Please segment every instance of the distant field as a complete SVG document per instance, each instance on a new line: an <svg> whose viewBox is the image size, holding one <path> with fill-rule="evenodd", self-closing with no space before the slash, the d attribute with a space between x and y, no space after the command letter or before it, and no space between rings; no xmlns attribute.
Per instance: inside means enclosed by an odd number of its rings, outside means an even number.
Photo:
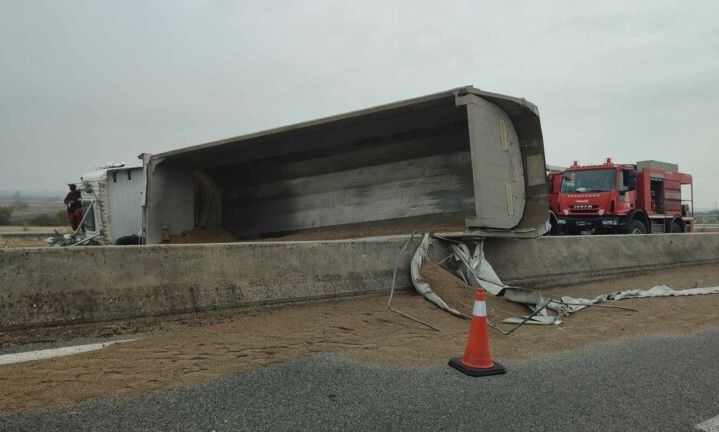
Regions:
<svg viewBox="0 0 719 432"><path fill-rule="evenodd" d="M19 210L13 210L12 221L19 222L27 221L37 216L46 214L53 215L65 208L63 202L64 196L60 196L56 198L52 197L42 198L24 198L21 200L29 206L27 208ZM14 200L12 199L5 198L0 200L0 207L8 207L14 205Z"/></svg>

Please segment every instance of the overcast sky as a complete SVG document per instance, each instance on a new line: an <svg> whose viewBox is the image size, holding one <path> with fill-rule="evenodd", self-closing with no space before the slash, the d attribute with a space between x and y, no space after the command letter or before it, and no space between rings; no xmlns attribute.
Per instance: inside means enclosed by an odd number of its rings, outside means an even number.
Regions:
<svg viewBox="0 0 719 432"><path fill-rule="evenodd" d="M539 106L548 164L565 165L574 160L599 163L608 155L621 162L654 159L678 163L682 171L694 174L696 205L713 208L719 197L719 4L715 1L431 1L349 1L263 2L151 0L75 1L0 0L0 190L63 190L66 183L108 161L135 163L139 152L154 153L471 84L483 89L526 98Z"/></svg>

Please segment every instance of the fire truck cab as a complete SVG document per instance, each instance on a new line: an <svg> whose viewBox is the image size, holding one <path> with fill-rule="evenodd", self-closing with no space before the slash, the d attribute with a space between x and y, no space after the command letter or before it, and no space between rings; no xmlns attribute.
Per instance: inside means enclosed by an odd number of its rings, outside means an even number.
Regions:
<svg viewBox="0 0 719 432"><path fill-rule="evenodd" d="M691 175L679 172L676 164L653 161L642 161L635 164L615 164L609 157L604 164L581 166L576 161L561 174L561 178L550 183L550 206L556 215L557 234L630 233L634 234L691 232L693 225L693 188ZM683 186L689 196L687 200L682 197Z"/></svg>

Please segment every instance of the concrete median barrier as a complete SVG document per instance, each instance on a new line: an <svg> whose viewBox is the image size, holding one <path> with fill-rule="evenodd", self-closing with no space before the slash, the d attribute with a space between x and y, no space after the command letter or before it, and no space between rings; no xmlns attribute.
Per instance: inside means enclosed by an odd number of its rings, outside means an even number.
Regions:
<svg viewBox="0 0 719 432"><path fill-rule="evenodd" d="M394 261L406 238L377 240L274 243L237 243L190 245L86 247L1 250L0 255L0 329L22 328L159 315L368 294L390 289ZM409 288L409 260L416 246L408 248L401 262L397 283L400 288Z"/></svg>
<svg viewBox="0 0 719 432"><path fill-rule="evenodd" d="M598 236L573 236L545 237L531 241L522 241L511 239L490 239L486 241L485 248L487 258L503 281L508 284L521 285L531 287L542 287L589 281L661 268L708 263L719 261L719 235L711 233L691 234L614 235Z"/></svg>
<svg viewBox="0 0 719 432"><path fill-rule="evenodd" d="M388 292L391 284L394 261L407 237L375 239L307 242L246 243L191 245L56 248L0 250L0 330L111 320L228 308L244 307ZM584 280L664 267L719 261L719 234L571 237L548 237L532 240L491 239L486 244L486 255L501 277L508 283L538 286ZM410 289L409 262L419 238L400 259L397 283L399 289ZM447 255L446 249L434 247L433 255L440 259Z"/></svg>

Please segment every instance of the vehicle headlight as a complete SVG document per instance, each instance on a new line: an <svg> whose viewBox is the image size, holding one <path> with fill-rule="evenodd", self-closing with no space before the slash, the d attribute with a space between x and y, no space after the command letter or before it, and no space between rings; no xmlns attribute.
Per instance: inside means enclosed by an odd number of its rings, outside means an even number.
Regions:
<svg viewBox="0 0 719 432"><path fill-rule="evenodd" d="M611 220L603 220L602 223L604 225L617 225L618 223L618 221L614 219L609 219Z"/></svg>
<svg viewBox="0 0 719 432"><path fill-rule="evenodd" d="M567 209L563 209L563 214L565 215L569 215L569 210Z"/></svg>
<svg viewBox="0 0 719 432"><path fill-rule="evenodd" d="M601 216L603 216L605 212L606 211L602 208L601 207L598 211L598 215Z"/></svg>

